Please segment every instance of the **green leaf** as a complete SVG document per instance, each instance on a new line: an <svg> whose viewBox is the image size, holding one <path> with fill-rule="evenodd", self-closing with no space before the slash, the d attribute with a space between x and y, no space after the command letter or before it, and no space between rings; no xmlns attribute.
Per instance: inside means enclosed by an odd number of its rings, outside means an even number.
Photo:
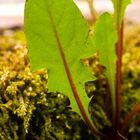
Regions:
<svg viewBox="0 0 140 140"><path fill-rule="evenodd" d="M111 95L111 99L112 103L113 113L115 113L115 84L116 66L116 56L115 45L117 41L117 33L114 27L114 24L113 19L111 15L107 13L103 13L105 14L101 15L95 26L94 30L94 44L99 52L99 58L100 64L101 64L106 67L106 73L105 73L109 83L110 87Z"/></svg>
<svg viewBox="0 0 140 140"><path fill-rule="evenodd" d="M122 22L124 15L126 9L129 3L130 5L131 1L132 0L112 0L112 1L114 8L114 15L116 20L117 21L115 22L120 24Z"/></svg>
<svg viewBox="0 0 140 140"><path fill-rule="evenodd" d="M86 47L86 42L88 35L89 29L80 12L72 0L27 0L25 7L25 29L27 40L29 52L29 56L32 70L37 70L41 68L48 68L48 86L49 92L54 92L58 91L66 94L69 98L71 102L71 105L74 111L78 112L84 118L86 122L88 122L96 129L92 122L88 111L88 107L90 100L87 96L84 87L84 83L87 81L94 80L94 78L90 72L88 71L80 60L82 56L88 57L95 52L91 52L92 49Z"/></svg>

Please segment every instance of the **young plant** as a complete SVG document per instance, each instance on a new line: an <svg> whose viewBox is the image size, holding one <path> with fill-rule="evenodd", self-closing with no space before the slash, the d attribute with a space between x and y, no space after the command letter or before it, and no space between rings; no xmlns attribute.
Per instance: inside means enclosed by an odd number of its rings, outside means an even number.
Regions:
<svg viewBox="0 0 140 140"><path fill-rule="evenodd" d="M120 91L121 67L122 52L123 36L123 19L125 10L127 6L130 2L130 0L112 0L114 7L114 19L109 13L105 13L99 17L95 25L93 37L90 37L92 43L86 44L89 39L89 28L87 24L84 20L80 12L72 0L62 0L58 1L54 0L26 0L25 11L25 29L27 40L31 65L33 71L43 68L47 68L48 72L48 88L49 92L56 92L58 91L64 93L69 97L73 111L79 113L85 122L92 132L98 135L103 139L109 140L114 139L119 140L124 139L124 131L128 122L140 109L139 104L130 112L124 121L122 127L120 127ZM84 65L80 59L91 57L97 50L99 53L99 60L100 64L106 68L105 74L107 82L106 103L107 112L106 113L108 117L112 122L112 126L106 134L98 130L96 126L92 121L89 112L88 108L90 100L86 94L84 86L86 81L92 81L96 79L91 73ZM109 103L112 103L110 108Z"/></svg>
<svg viewBox="0 0 140 140"><path fill-rule="evenodd" d="M32 70L36 70L42 68L47 68L49 77L48 80L48 88L49 92L53 92L58 91L66 94L69 98L71 102L71 106L73 110L79 113L85 121L86 123L92 131L100 135L102 135L96 128L91 119L89 114L88 107L90 100L87 95L84 88L84 84L86 81L90 81L95 79L91 73L87 70L80 59L83 57L87 57L91 56L95 52L93 47L87 48L85 44L88 36L89 29L80 12L72 0L63 0L59 1L53 0L46 0L48 1L42 0L41 1L35 0L26 0L25 15L25 27L26 33L29 49L29 54Z"/></svg>

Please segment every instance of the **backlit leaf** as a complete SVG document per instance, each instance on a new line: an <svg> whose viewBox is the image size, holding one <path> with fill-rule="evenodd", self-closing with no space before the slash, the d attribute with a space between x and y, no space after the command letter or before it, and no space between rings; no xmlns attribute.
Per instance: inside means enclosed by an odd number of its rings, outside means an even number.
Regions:
<svg viewBox="0 0 140 140"><path fill-rule="evenodd" d="M25 30L28 44L30 63L31 61L31 67L33 71L43 68L48 68L48 86L49 92L54 92L58 91L66 94L69 98L71 102L72 109L80 114L85 120L87 119L92 125L95 128L91 121L91 119L88 111L88 107L90 100L87 96L84 87L84 83L87 81L94 80L94 78L89 71L88 71L80 60L82 56L88 57L94 53L92 48L86 48L86 42L88 35L89 29L80 12L72 0L27 0L25 7Z"/></svg>
<svg viewBox="0 0 140 140"><path fill-rule="evenodd" d="M106 73L105 73L109 83L111 94L111 98L113 111L115 111L115 83L116 65L116 60L117 60L116 56L115 45L117 41L117 33L114 27L114 24L113 19L111 15L107 13L103 13L105 14L101 15L95 26L94 30L94 44L99 52L99 58L100 64L101 64L106 67Z"/></svg>

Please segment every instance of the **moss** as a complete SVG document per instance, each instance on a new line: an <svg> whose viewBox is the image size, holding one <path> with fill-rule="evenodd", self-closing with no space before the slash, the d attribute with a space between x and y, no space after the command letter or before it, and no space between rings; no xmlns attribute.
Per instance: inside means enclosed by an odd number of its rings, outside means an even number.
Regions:
<svg viewBox="0 0 140 140"><path fill-rule="evenodd" d="M0 36L0 139L3 140L19 140L17 139L23 140L27 139L31 140L53 140L57 139L62 140L66 139L69 140L75 140L82 139L83 134L85 134L83 138L87 137L93 139L93 137L82 120L79 115L71 111L69 99L61 93L48 93L47 86L47 78L48 80L47 70L40 70L34 73L31 72L29 68L29 63L26 55L27 55L26 41L25 40L24 34L22 31L18 31L8 36Z"/></svg>
<svg viewBox="0 0 140 140"><path fill-rule="evenodd" d="M123 59L122 74L122 86L121 84L122 92L121 90L122 98L122 108L121 115L122 121L127 114L135 105L138 102L140 102L140 94L139 96L140 90L140 50L140 26L138 25L128 25L125 29L124 33L125 37L124 40L125 42L124 47ZM139 113L135 116L134 116L132 120L129 124L129 135L128 137L133 140L139 138L140 134L138 131L139 127L137 123L136 125L136 120L140 117L140 113Z"/></svg>

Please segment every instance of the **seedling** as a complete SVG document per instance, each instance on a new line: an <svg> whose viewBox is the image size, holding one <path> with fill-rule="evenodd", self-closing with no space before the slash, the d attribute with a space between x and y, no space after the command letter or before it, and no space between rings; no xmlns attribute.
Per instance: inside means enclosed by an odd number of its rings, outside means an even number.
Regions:
<svg viewBox="0 0 140 140"><path fill-rule="evenodd" d="M58 1L54 0L27 0L25 7L25 29L27 40L29 52L29 56L32 70L35 71L42 68L47 68L48 72L48 88L49 92L60 92L65 93L65 95L69 97L73 111L74 111L80 114L82 118L93 133L99 136L103 139L109 140L114 139L118 140L125 139L125 131L128 123L131 119L140 109L140 105L138 103L136 106L128 115L124 120L121 127L119 118L120 116L120 90L121 68L123 36L123 23L124 13L127 6L130 2L130 0L112 0L114 7L114 17L108 13L102 14L97 21L94 28L94 35L91 37L89 34L89 28L86 22L83 18L79 10L72 0L62 0ZM105 74L107 82L107 88L106 97L108 102L106 106L107 110L106 114L111 118L112 125L108 133L100 132L94 123L93 123L88 109L90 100L86 94L84 86L85 82L95 80L95 77L91 73L89 69L83 64L82 59L91 57L97 50L99 53L99 60L100 64L104 66L106 70ZM87 43L90 37L92 43ZM111 107L108 105L111 104Z"/></svg>

